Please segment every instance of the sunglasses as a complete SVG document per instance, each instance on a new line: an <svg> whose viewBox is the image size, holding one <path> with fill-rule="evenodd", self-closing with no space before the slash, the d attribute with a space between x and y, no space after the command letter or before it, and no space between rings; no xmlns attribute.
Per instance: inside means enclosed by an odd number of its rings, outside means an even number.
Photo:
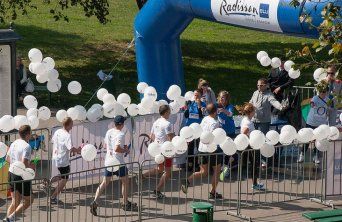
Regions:
<svg viewBox="0 0 342 222"><path fill-rule="evenodd" d="M259 87L265 86L265 84L261 85L256 85Z"/></svg>
<svg viewBox="0 0 342 222"><path fill-rule="evenodd" d="M332 72L327 72L328 75L334 75L336 73Z"/></svg>

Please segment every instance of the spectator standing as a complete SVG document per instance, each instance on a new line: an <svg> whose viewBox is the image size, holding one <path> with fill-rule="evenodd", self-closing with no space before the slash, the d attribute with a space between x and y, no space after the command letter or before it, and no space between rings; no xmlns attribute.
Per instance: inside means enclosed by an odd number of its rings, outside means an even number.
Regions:
<svg viewBox="0 0 342 222"><path fill-rule="evenodd" d="M18 98L20 98L25 90L25 88L27 84L27 74L26 69L22 61L22 58L20 57L18 57L16 61L16 76L17 94Z"/></svg>
<svg viewBox="0 0 342 222"><path fill-rule="evenodd" d="M340 102L338 98L337 97L342 95L342 81L337 79L336 78L336 67L332 65L331 65L327 67L327 75L326 80L328 84L328 95L329 101L328 118L328 122L330 126L335 126L337 123L336 119L338 118L337 115L337 106Z"/></svg>
<svg viewBox="0 0 342 222"><path fill-rule="evenodd" d="M201 92L202 96L201 100L206 104L215 104L216 102L215 94L213 90L209 87L209 83L208 81L201 78L198 82L198 88Z"/></svg>

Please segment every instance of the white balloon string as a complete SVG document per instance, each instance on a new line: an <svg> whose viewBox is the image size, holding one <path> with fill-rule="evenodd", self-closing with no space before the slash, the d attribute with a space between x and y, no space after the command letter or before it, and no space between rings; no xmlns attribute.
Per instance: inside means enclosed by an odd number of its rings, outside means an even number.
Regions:
<svg viewBox="0 0 342 222"><path fill-rule="evenodd" d="M102 82L95 92L94 92L90 98L84 106L85 107L86 107L96 94L97 92L103 85L112 72L115 70L118 65L122 60L123 58L127 53L130 48L134 45L134 41L135 39L133 38L123 53L122 53L117 62L111 70L109 74L105 76L104 80Z"/></svg>

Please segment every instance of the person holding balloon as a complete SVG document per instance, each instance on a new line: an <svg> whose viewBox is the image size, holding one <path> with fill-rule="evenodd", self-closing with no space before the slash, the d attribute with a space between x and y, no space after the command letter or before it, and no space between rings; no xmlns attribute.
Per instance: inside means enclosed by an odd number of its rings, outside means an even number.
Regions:
<svg viewBox="0 0 342 222"><path fill-rule="evenodd" d="M125 143L125 132L123 129L124 127L125 117L119 115L114 117L114 127L108 130L105 136L104 140L104 144L107 151L105 162L105 165L108 166L105 170L104 176L102 182L98 187L96 191L95 197L93 201L90 206L90 212L95 216L97 216L97 210L98 204L97 202L103 191L104 191L111 181L112 176L115 175L119 177L122 185L122 196L123 198L122 209L126 211L131 211L136 210L137 206L136 204L129 201L128 198L128 190L129 186L128 169L125 163L124 158L125 154L129 153L129 147ZM117 170L115 170L115 165L117 165L120 164ZM115 164L117 160L119 164Z"/></svg>
<svg viewBox="0 0 342 222"><path fill-rule="evenodd" d="M217 100L218 119L219 124L220 126L226 133L230 138L234 139L236 135L235 134L235 126L233 118L234 108L234 107L230 102L230 95L228 91L223 90L219 92ZM229 170L229 163L235 160L234 159L233 157L225 156L224 161L225 166L220 176L220 180L223 181L226 175L227 177Z"/></svg>
<svg viewBox="0 0 342 222"><path fill-rule="evenodd" d="M209 154L208 149L211 145L215 145L215 149L214 153L217 155L207 155L201 156L201 160L200 171L194 173L182 182L181 189L186 195L187 191L191 181L193 181L197 178L199 178L207 176L209 171L209 167L213 167L212 187L208 197L211 199L222 199L222 194L217 193L216 189L219 181L219 177L221 169L223 158L222 150L215 144L205 144L201 142L199 146L199 150L201 154ZM215 129L219 127L219 123L216 119L217 115L217 106L214 104L209 104L205 107L208 113L208 116L204 117L200 125L204 132L208 132L212 133Z"/></svg>
<svg viewBox="0 0 342 222"><path fill-rule="evenodd" d="M240 114L244 116L241 122L240 127L240 133L249 136L251 132L256 129L255 128L253 121L252 123L252 118L254 117L256 110L252 103L245 103L244 105L236 107ZM264 186L262 183L258 183L258 177L260 169L260 151L258 150L252 150L254 151L249 151L247 152L249 161L253 162L252 163L252 174L253 174L252 178L253 184L252 189L255 190L264 190Z"/></svg>
<svg viewBox="0 0 342 222"><path fill-rule="evenodd" d="M61 176L55 177L51 180L51 184L57 182L58 184L51 196L50 199L51 204L57 204L58 202L57 197L64 188L69 178L70 168L70 153L80 153L81 148L76 148L72 146L71 136L70 132L73 126L73 120L69 117L67 117L62 120L63 128L57 130L52 137L51 141L53 145L53 159L59 172Z"/></svg>
<svg viewBox="0 0 342 222"><path fill-rule="evenodd" d="M169 122L169 118L171 114L171 110L169 105L163 105L159 107L159 113L161 117L154 122L152 126L150 138L152 142L154 141L161 145L166 141L172 141L172 139L175 135L173 131L171 123ZM165 198L165 195L160 192L163 187L166 181L171 178L171 174L173 159L171 158L165 158L165 162L158 165L158 167L150 170L144 173L141 177L145 178L152 175L156 175L160 173L163 173L156 188L153 192L154 196L159 199Z"/></svg>
<svg viewBox="0 0 342 222"><path fill-rule="evenodd" d="M31 158L31 148L28 142L31 136L31 127L27 125L24 125L19 128L19 134L20 138L14 141L11 145L7 153L6 161L10 164L8 181L10 186L11 195L12 201L7 211L6 221L10 222L15 221L18 214L22 214L33 202L32 189L32 185L31 181L19 182L15 182L24 180L21 173L17 172L24 170L27 168L35 169L35 165L30 162ZM19 165L23 167L15 167L15 165Z"/></svg>
<svg viewBox="0 0 342 222"><path fill-rule="evenodd" d="M206 104L214 104L216 103L216 99L214 91L209 87L209 83L208 81L201 78L200 78L198 82L198 88L201 92L202 96L201 100Z"/></svg>
<svg viewBox="0 0 342 222"><path fill-rule="evenodd" d="M206 104L202 101L201 100L201 91L197 89L198 90L194 90L194 94L193 101L188 101L187 104L184 114L185 119L185 126L189 126L193 123L198 123L200 124L204 116L203 114L205 109ZM199 139L195 139L197 140L192 140L188 145L188 150L187 155L193 155L195 154L196 144L199 144ZM192 171L197 167L196 164L196 159L193 157L188 157L187 164L188 162L188 171Z"/></svg>

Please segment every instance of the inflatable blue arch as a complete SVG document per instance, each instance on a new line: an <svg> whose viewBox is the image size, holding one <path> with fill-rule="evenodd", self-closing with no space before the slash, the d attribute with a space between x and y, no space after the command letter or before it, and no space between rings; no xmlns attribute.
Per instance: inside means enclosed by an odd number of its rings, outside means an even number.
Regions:
<svg viewBox="0 0 342 222"><path fill-rule="evenodd" d="M300 6L295 8L289 4L292 0L148 0L136 17L134 27L137 68L139 82L145 82L155 87L160 98L165 98L168 87L173 84L179 85L184 93L185 87L180 40L180 35L192 21L195 18L221 23L265 31L273 32L312 38L316 38L319 35L315 29L310 29L306 23L300 23L299 18L304 8L306 12L310 12L313 19L313 24L317 25L321 23L322 19L320 14L324 6L330 2L336 2L341 0L330 0L320 3L303 0Z"/></svg>

